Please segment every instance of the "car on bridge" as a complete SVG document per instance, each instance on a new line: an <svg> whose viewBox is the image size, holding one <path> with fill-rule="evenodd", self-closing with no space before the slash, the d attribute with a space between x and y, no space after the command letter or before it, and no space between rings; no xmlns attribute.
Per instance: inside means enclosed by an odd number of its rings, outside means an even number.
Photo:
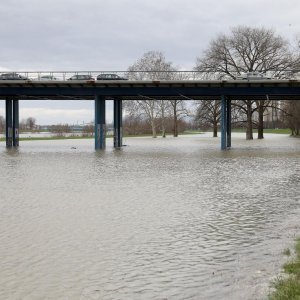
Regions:
<svg viewBox="0 0 300 300"><path fill-rule="evenodd" d="M97 80L129 80L116 74L100 74L97 76Z"/></svg>
<svg viewBox="0 0 300 300"><path fill-rule="evenodd" d="M236 80L268 80L272 78L270 77L268 77L261 73L257 72L249 72L242 74L236 77Z"/></svg>
<svg viewBox="0 0 300 300"><path fill-rule="evenodd" d="M57 80L59 79L52 75L42 75L44 76L40 76L37 80L46 81Z"/></svg>
<svg viewBox="0 0 300 300"><path fill-rule="evenodd" d="M94 81L95 79L90 75L85 75L78 74L74 75L67 80L81 80L90 81Z"/></svg>
<svg viewBox="0 0 300 300"><path fill-rule="evenodd" d="M0 75L0 80L30 80L30 79L26 77L16 73L4 73Z"/></svg>

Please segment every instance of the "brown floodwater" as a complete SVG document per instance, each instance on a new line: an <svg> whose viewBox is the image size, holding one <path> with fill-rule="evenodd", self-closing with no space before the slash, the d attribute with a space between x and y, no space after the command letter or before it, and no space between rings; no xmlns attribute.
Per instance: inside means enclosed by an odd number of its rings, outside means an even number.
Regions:
<svg viewBox="0 0 300 300"><path fill-rule="evenodd" d="M126 299L130 300L137 299L266 299L270 289L270 284L278 275L285 260L282 250L293 246L293 239L299 234L300 196L300 140L284 135L266 135L264 140L246 141L244 134L233 134L233 148L228 151L220 151L220 140L211 138L208 134L174 138L124 138L125 147L121 150L113 150L112 140L108 138L106 151L94 152L94 140L22 141L19 150L7 150L2 142L0 148L0 299Z"/></svg>

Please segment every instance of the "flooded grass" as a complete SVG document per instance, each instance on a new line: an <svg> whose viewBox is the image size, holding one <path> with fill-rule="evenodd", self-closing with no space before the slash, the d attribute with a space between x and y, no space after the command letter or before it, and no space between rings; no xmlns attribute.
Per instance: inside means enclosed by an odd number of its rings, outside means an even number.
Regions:
<svg viewBox="0 0 300 300"><path fill-rule="evenodd" d="M287 134L291 135L292 132L291 131L289 128L280 129L276 128L278 129L264 129L264 133L281 134ZM232 129L232 132L246 132L246 129L244 128L236 128ZM253 129L253 133L257 133L257 129Z"/></svg>
<svg viewBox="0 0 300 300"><path fill-rule="evenodd" d="M275 290L273 294L268 298L271 300L289 300L300 299L300 238L298 238L296 242L295 251L295 258L284 265L283 268L287 276L283 278L278 278L274 283Z"/></svg>

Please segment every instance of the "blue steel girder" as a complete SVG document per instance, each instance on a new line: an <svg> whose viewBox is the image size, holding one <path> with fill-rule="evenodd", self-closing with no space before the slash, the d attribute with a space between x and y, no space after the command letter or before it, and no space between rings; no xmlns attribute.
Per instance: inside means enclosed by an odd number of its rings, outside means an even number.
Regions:
<svg viewBox="0 0 300 300"><path fill-rule="evenodd" d="M268 84L248 83L235 83L227 86L221 82L219 84L215 83L212 85L199 82L195 83L192 82L179 84L178 82L170 83L161 82L155 85L150 82L143 83L139 82L135 83L131 81L130 83L126 82L125 83L101 85L96 83L92 84L82 83L81 85L77 84L67 84L62 82L50 85L46 84L42 86L33 84L3 85L0 84L0 97L4 98L8 96L16 96L22 99L34 98L39 99L55 97L57 99L67 97L72 97L90 98L96 95L114 98L115 97L122 98L126 98L143 96L167 98L168 97L179 97L183 95L190 98L197 97L207 97L213 99L219 98L223 95L226 95L232 99L242 99L259 98L266 99L266 94L269 97L275 97L280 100L289 99L300 99L300 81L292 82L274 82L270 81Z"/></svg>

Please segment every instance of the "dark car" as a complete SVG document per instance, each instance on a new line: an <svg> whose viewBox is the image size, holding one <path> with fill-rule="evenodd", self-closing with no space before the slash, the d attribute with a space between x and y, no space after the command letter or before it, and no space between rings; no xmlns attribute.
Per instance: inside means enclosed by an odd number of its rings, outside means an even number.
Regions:
<svg viewBox="0 0 300 300"><path fill-rule="evenodd" d="M96 80L90 75L80 75L76 74L78 75L74 75L67 80Z"/></svg>
<svg viewBox="0 0 300 300"><path fill-rule="evenodd" d="M100 74L97 76L97 80L126 80L128 79L118 76L120 75L114 74Z"/></svg>
<svg viewBox="0 0 300 300"><path fill-rule="evenodd" d="M28 78L19 74L15 73L4 73L0 75L0 80L29 80Z"/></svg>

